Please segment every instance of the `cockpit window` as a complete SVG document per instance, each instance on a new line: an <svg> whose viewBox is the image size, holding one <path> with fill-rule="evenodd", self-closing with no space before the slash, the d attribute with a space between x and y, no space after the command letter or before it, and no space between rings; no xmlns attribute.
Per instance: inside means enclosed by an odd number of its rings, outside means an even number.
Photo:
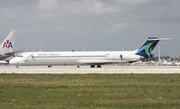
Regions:
<svg viewBox="0 0 180 109"><path fill-rule="evenodd" d="M16 57L24 57L22 56L24 55L20 54Z"/></svg>

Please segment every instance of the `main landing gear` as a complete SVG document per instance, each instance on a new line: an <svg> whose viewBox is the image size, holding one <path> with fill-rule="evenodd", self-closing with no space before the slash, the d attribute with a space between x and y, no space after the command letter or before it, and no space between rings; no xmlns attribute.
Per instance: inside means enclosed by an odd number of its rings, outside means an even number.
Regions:
<svg viewBox="0 0 180 109"><path fill-rule="evenodd" d="M46 67L50 68L53 66L49 65Z"/></svg>
<svg viewBox="0 0 180 109"><path fill-rule="evenodd" d="M91 65L90 68L95 68L95 65ZM97 65L97 68L101 68L101 65Z"/></svg>
<svg viewBox="0 0 180 109"><path fill-rule="evenodd" d="M101 68L101 65L97 65L97 68Z"/></svg>

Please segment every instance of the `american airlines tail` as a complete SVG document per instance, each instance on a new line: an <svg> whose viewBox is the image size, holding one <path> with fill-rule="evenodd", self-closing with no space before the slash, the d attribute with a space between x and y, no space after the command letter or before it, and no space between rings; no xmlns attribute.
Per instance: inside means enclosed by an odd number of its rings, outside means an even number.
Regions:
<svg viewBox="0 0 180 109"><path fill-rule="evenodd" d="M1 44L0 47L0 60L4 60L5 59L9 57L14 56L14 53L21 52L22 50L17 51L13 51L15 41L16 35L16 30L12 30L10 33ZM7 63L8 61L7 59L5 63ZM1 61L0 64L3 63L5 62L3 62Z"/></svg>
<svg viewBox="0 0 180 109"><path fill-rule="evenodd" d="M12 30L8 36L6 38L1 44L0 49L0 53L6 53L13 52L14 45L16 36L16 30Z"/></svg>

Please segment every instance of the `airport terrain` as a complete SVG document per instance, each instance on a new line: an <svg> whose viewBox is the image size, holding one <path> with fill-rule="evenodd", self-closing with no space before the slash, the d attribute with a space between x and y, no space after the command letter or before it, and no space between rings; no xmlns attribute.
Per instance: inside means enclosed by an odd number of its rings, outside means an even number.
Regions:
<svg viewBox="0 0 180 109"><path fill-rule="evenodd" d="M77 68L77 66L55 66L48 68L50 67L44 66L21 66L18 68L14 67L16 66L0 66L0 73L14 73L23 74L21 73L30 74L93 74L91 73L100 74L132 74L130 73L139 74L148 74L146 73L155 74L165 74L180 73L180 66L128 66L110 65L105 65L101 67L103 68L91 68L88 66L80 66L80 68Z"/></svg>
<svg viewBox="0 0 180 109"><path fill-rule="evenodd" d="M120 109L118 108L127 109L178 109L180 106L180 74L0 74L0 108L3 109L43 109L79 109Z"/></svg>

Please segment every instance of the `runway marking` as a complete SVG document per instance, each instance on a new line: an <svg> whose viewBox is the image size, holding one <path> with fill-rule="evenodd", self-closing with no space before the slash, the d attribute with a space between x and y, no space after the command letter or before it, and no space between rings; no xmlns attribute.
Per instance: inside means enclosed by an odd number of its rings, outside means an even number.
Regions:
<svg viewBox="0 0 180 109"><path fill-rule="evenodd" d="M149 73L150 74L165 74L180 73L180 67L178 66L105 66L102 68L101 69L97 68L93 69L88 67L78 68L77 68L74 66L55 66L51 68L47 68L46 66L29 66L21 67L17 68L13 66L0 66L0 73L6 73L13 74L11 73L28 74L91 74L95 73L104 74L111 74L115 73L115 74L119 73L120 74L128 74L132 73L137 74L145 74Z"/></svg>
<svg viewBox="0 0 180 109"><path fill-rule="evenodd" d="M121 73L126 71L124 70L102 70L100 71L88 71L86 72L95 73Z"/></svg>

